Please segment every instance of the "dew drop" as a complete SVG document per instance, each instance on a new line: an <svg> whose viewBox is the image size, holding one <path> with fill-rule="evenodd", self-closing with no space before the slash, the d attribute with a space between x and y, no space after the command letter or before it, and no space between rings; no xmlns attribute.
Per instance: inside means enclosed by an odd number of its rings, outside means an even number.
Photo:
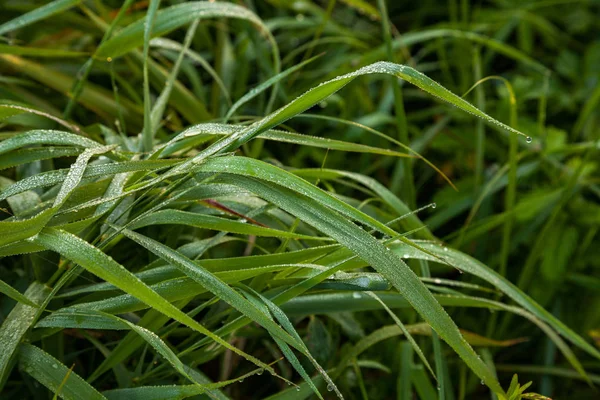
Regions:
<svg viewBox="0 0 600 400"><path fill-rule="evenodd" d="M446 247L444 247L444 251L448 251L448 248Z"/></svg>
<svg viewBox="0 0 600 400"><path fill-rule="evenodd" d="M409 254L405 254L404 253L403 258L408 259L410 257Z"/></svg>
<svg viewBox="0 0 600 400"><path fill-rule="evenodd" d="M237 382L241 383L245 380L243 379L239 379L239 381Z"/></svg>
<svg viewBox="0 0 600 400"><path fill-rule="evenodd" d="M257 375L262 375L264 371L265 370L261 368L261 370L260 368L257 372Z"/></svg>
<svg viewBox="0 0 600 400"><path fill-rule="evenodd" d="M434 202L435 203L431 203L431 208L434 209L437 207L436 203Z"/></svg>
<svg viewBox="0 0 600 400"><path fill-rule="evenodd" d="M329 384L327 387L327 390L331 392L332 390L333 392L333 385Z"/></svg>
<svg viewBox="0 0 600 400"><path fill-rule="evenodd" d="M532 138L529 136L526 137L526 142L529 143L531 143L532 142Z"/></svg>
<svg viewBox="0 0 600 400"><path fill-rule="evenodd" d="M57 364L53 364L52 367L52 368L57 369L58 369L58 365Z"/></svg>
<svg viewBox="0 0 600 400"><path fill-rule="evenodd" d="M354 292L352 296L353 296L354 299L359 299L361 298L361 294L357 292Z"/></svg>
<svg viewBox="0 0 600 400"><path fill-rule="evenodd" d="M485 384L483 380L481 380L480 383L482 385L484 385Z"/></svg>
<svg viewBox="0 0 600 400"><path fill-rule="evenodd" d="M113 61L112 57L107 57L106 61L110 63L111 62Z"/></svg>
<svg viewBox="0 0 600 400"><path fill-rule="evenodd" d="M299 392L301 388L299 387L301 386L297 386L296 388L296 392L297 390Z"/></svg>
<svg viewBox="0 0 600 400"><path fill-rule="evenodd" d="M322 108L326 108L328 104L326 101L321 101L319 104L320 107Z"/></svg>

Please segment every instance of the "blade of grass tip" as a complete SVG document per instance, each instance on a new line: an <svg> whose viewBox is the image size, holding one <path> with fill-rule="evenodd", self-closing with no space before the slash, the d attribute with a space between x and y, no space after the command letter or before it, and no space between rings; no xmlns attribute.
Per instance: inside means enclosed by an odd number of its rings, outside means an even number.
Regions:
<svg viewBox="0 0 600 400"><path fill-rule="evenodd" d="M275 84L297 71L298 71L308 64L324 55L326 53L322 53L311 58L293 66L277 74L250 90L232 105L225 116L223 122L226 123L235 113L239 108Z"/></svg>
<svg viewBox="0 0 600 400"><path fill-rule="evenodd" d="M110 283L127 293L131 294L149 306L204 335L233 352L276 375L274 369L252 356L238 349L210 331L159 295L133 275L121 265L98 249L82 239L66 232L51 228L46 228L30 241L49 250L57 252L105 281Z"/></svg>
<svg viewBox="0 0 600 400"><path fill-rule="evenodd" d="M48 113L34 109L26 105L14 104L5 104L0 104L0 108L4 108L18 110L29 113L45 117L65 127L70 130L79 134L84 134L78 126L70 123L62 119Z"/></svg>
<svg viewBox="0 0 600 400"><path fill-rule="evenodd" d="M176 79L186 52L189 48L196 32L200 19L196 19L191 24L187 31L182 48L177 58L165 83L165 87L156 101L151 111L150 124L152 131L152 138L155 135L162 117L172 90L174 82ZM151 150L151 148L147 148L147 152Z"/></svg>
<svg viewBox="0 0 600 400"><path fill-rule="evenodd" d="M73 364L69 369L65 376L63 380L58 387L54 395L52 400L58 400L58 397L66 383L70 375L73 371L73 369L75 366L75 364Z"/></svg>
<svg viewBox="0 0 600 400"><path fill-rule="evenodd" d="M175 175L179 175L193 166L204 162L209 156L235 149L262 132L282 123L287 120L313 106L325 98L336 92L357 77L362 75L375 73L395 75L417 86L427 92L463 110L475 115L512 133L525 136L524 134L496 120L441 86L426 76L412 68L387 62L380 62L361 68L354 72L340 76L315 87L278 110L253 124L238 134L223 138L172 170L155 179L149 181L134 190L139 190L153 185Z"/></svg>
<svg viewBox="0 0 600 400"><path fill-rule="evenodd" d="M38 308L39 306L17 290L5 282L0 279L0 292L18 302L26 305L31 307Z"/></svg>
<svg viewBox="0 0 600 400"><path fill-rule="evenodd" d="M80 0L56 0L37 8L31 11L0 25L0 35L3 35L8 32L25 27L31 24L52 16L61 12L70 9L82 1Z"/></svg>
<svg viewBox="0 0 600 400"><path fill-rule="evenodd" d="M325 115L305 114L296 116L302 118L309 118L322 119L357 127L393 143L413 154L424 162L438 173L454 190L458 190L456 187L447 175L431 162L409 146L402 143L375 129L357 122Z"/></svg>
<svg viewBox="0 0 600 400"><path fill-rule="evenodd" d="M395 76L389 79L393 88L394 98L394 107L399 141L407 145L409 144L408 129L402 92L401 88ZM414 179L412 169L412 164L410 160L398 160L397 169L401 164L400 174L394 174L394 182L402 181L403 191L402 189L404 199L410 208L415 208L415 196ZM388 61L395 62L394 54L392 48L391 29L385 0L378 0L378 4L382 19L382 27Z"/></svg>
<svg viewBox="0 0 600 400"><path fill-rule="evenodd" d="M144 125L142 135L141 147L142 151L148 152L152 150L154 138L154 129L152 122L150 88L148 69L149 45L155 16L160 4L160 0L150 0L148 10L145 16L143 38L143 83L144 105Z"/></svg>
<svg viewBox="0 0 600 400"><path fill-rule="evenodd" d="M21 368L44 386L64 399L69 400L80 400L84 399L99 400L106 400L106 398L79 376L59 361L44 351L37 347L29 344L21 344L19 351L19 359Z"/></svg>
<svg viewBox="0 0 600 400"><path fill-rule="evenodd" d="M370 291L364 292L374 299L381 304L381 305L394 321L402 331L404 335L418 356L431 374L433 378L437 380L437 378L426 357L410 333L395 313L374 293Z"/></svg>

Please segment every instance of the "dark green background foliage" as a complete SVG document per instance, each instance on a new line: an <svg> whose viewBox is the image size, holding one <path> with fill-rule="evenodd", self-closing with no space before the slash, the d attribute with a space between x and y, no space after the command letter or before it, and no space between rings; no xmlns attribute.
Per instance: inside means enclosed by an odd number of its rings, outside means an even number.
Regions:
<svg viewBox="0 0 600 400"><path fill-rule="evenodd" d="M597 399L600 380L600 181L598 171L600 140L600 1L561 0L426 0L414 1L354 0L237 0L229 2L149 0L1 0L0 7L0 386L1 399L298 399L319 398L376 399Z"/></svg>

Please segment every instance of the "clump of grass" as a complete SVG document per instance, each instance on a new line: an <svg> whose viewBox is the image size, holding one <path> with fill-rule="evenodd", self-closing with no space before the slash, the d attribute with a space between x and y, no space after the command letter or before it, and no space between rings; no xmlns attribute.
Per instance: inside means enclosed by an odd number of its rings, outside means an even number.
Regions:
<svg viewBox="0 0 600 400"><path fill-rule="evenodd" d="M551 67L562 73L574 55L565 52L563 64L549 67L546 59L533 55L532 35L542 33L565 43L578 39L558 30L552 22L561 5L548 12L543 4L520 6L517 27L507 11L495 15L450 1L450 21L399 35L392 25L397 17L391 4L298 2L274 6L220 2L90 2L56 0L44 5L8 4L7 20L0 24L6 43L0 46L2 139L0 149L1 182L0 265L3 319L0 329L0 387L7 398L35 398L41 387L60 398L326 398L478 398L487 390L500 399L541 398L564 390L553 386L550 375L572 379L582 397L593 390L584 385L599 380L578 358L600 359L600 352L583 335L599 322L590 313L584 323L565 312L583 303L567 297L568 288L583 286L595 294L599 285L585 277L599 224L581 220L582 212L597 209L591 197L597 196L595 169L598 88L584 84L574 103L584 103L568 138L565 127L550 125L545 116L560 92ZM509 60L518 66L498 73L492 66L494 60ZM535 384L520 385L515 373L533 375ZM581 16L593 12L592 6L579 5ZM426 3L421 15L438 15ZM591 45L586 57L596 57L599 50ZM518 45L507 40L516 28ZM350 29L348 17L362 29Z"/></svg>

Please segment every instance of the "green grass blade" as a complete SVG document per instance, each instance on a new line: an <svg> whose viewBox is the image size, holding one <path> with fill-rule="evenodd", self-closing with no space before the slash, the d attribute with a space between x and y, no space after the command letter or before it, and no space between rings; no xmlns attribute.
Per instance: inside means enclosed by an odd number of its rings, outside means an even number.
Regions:
<svg viewBox="0 0 600 400"><path fill-rule="evenodd" d="M473 258L461 252L445 247L441 247L435 244L422 242L421 246L442 257L450 263L459 267L463 272L472 274L490 283L505 294L522 307L538 318L545 322L571 342L593 356L600 359L600 352L588 343L579 335L538 304L530 297L504 277ZM431 257L404 244L397 246L397 251L402 254L408 254L410 258L424 259L434 261Z"/></svg>
<svg viewBox="0 0 600 400"><path fill-rule="evenodd" d="M21 369L22 369L61 398L67 400L101 400L106 398L84 380L80 376L73 372L58 360L39 348L29 344L22 344L19 350L19 360Z"/></svg>
<svg viewBox="0 0 600 400"><path fill-rule="evenodd" d="M55 0L28 13L26 13L1 25L0 26L0 35L3 35L8 32L25 27L31 24L49 17L71 8L81 2L81 0Z"/></svg>
<svg viewBox="0 0 600 400"><path fill-rule="evenodd" d="M386 149L344 141L301 134L279 130L271 129L257 136L258 139L263 139L306 146L351 152L369 153L399 157L411 157L411 155ZM193 126L187 129L167 144L161 153L161 157L170 154L169 148L184 138L190 138L206 136L220 136L233 135L244 129L244 128L231 125L206 123Z"/></svg>
<svg viewBox="0 0 600 400"><path fill-rule="evenodd" d="M293 66L277 74L249 91L232 105L224 118L224 122L227 122L236 112L239 108L285 78L298 71L308 64L322 56L318 55Z"/></svg>
<svg viewBox="0 0 600 400"><path fill-rule="evenodd" d="M148 71L149 48L149 44L155 20L155 17L160 4L160 0L150 0L148 11L144 19L143 26L143 51L142 55L143 59L143 85L144 107L144 124L142 134L142 150L148 152L152 150L153 145L154 131L151 108L152 108L150 94L150 83ZM101 45L99 49L103 46Z"/></svg>
<svg viewBox="0 0 600 400"><path fill-rule="evenodd" d="M122 290L133 295L151 307L193 329L259 366L275 374L271 367L231 345L226 341L215 335L156 293L114 260L99 250L83 240L69 233L51 228L47 228L33 239L34 243L56 252L73 261L104 280L111 283Z"/></svg>
<svg viewBox="0 0 600 400"><path fill-rule="evenodd" d="M81 57L88 55L88 53L82 52L57 49L39 48L0 44L0 53L5 54L19 55L23 56L38 57L58 58Z"/></svg>
<svg viewBox="0 0 600 400"><path fill-rule="evenodd" d="M481 379L496 393L503 396L503 391L493 374L489 369L478 357L462 336L452 320L410 268L396 255L369 234L337 213L304 196L280 187L255 180L251 178L242 178L231 176L226 179L257 194L325 233L366 261L386 278L412 304L415 309L458 354Z"/></svg>
<svg viewBox="0 0 600 400"><path fill-rule="evenodd" d="M85 148L97 148L102 146L101 144L85 137L62 131L48 130L34 130L22 133L0 142L0 155L10 151L18 149L25 146L36 144L67 145Z"/></svg>
<svg viewBox="0 0 600 400"><path fill-rule="evenodd" d="M213 293L219 298L226 302L249 318L261 325L273 335L291 345L301 352L305 351L305 347L292 337L260 311L224 282L203 268L198 264L193 262L183 255L154 240L126 229L121 232L129 238L151 251L158 256L162 258Z"/></svg>
<svg viewBox="0 0 600 400"><path fill-rule="evenodd" d="M219 2L208 2L194 1L165 8L157 12L152 31L151 37L162 36L196 19L219 18L233 18L246 20L252 22L270 35L265 25L256 15L246 8L229 3ZM145 19L140 19L122 30L105 42L97 49L96 56L102 58L114 58L125 54L131 50L144 44L144 35Z"/></svg>
<svg viewBox="0 0 600 400"><path fill-rule="evenodd" d="M0 328L0 346L2 350L0 353L0 391L2 390L12 369L15 353L20 342L22 341L25 334L34 322L38 312L38 307L32 307L25 304L17 303L3 322ZM49 289L43 283L33 282L24 294L24 296L34 303L41 303L49 293Z"/></svg>
<svg viewBox="0 0 600 400"><path fill-rule="evenodd" d="M310 240L329 240L329 238L316 237L259 226L215 216L206 215L176 210L161 210L136 220L129 227L133 230L146 226L169 224L178 224L220 231L251 235Z"/></svg>
<svg viewBox="0 0 600 400"><path fill-rule="evenodd" d="M39 306L17 290L5 282L0 279L0 292L18 302L27 305L31 307L38 308Z"/></svg>

